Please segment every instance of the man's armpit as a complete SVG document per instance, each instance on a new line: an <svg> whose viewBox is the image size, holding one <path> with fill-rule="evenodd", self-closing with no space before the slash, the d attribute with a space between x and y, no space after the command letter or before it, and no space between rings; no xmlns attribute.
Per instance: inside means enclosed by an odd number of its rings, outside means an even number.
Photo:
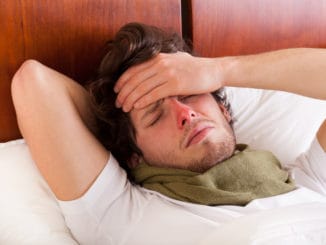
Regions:
<svg viewBox="0 0 326 245"><path fill-rule="evenodd" d="M317 138L320 144L326 153L326 120L324 120L324 121L320 128L319 129L318 133L317 134Z"/></svg>

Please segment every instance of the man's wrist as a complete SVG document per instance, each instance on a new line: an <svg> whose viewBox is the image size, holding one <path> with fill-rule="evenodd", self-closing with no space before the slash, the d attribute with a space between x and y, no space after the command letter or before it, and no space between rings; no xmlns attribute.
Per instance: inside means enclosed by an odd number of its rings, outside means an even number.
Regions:
<svg viewBox="0 0 326 245"><path fill-rule="evenodd" d="M216 76L219 81L220 81L222 86L236 86L237 80L237 75L239 71L239 58L236 56L227 56L229 57L216 58L216 64L217 68L215 69L217 73Z"/></svg>

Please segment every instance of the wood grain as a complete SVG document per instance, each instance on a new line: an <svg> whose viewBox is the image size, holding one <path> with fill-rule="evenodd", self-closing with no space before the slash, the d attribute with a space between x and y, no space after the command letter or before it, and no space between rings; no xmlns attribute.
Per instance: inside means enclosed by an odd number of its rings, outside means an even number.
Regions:
<svg viewBox="0 0 326 245"><path fill-rule="evenodd" d="M205 1L199 0L192 0L193 37L194 49L201 55L209 57L245 54L255 53L270 50L293 47L326 47L326 0L240 0L209 0Z"/></svg>
<svg viewBox="0 0 326 245"><path fill-rule="evenodd" d="M121 26L127 23L136 21L158 26L181 34L181 4L179 0L167 0L163 1L149 0L63 0L59 1L45 0L13 0L9 1L0 1L0 24L3 32L0 36L0 114L0 138L2 142L20 137L10 95L10 85L12 76L25 59L36 59L49 66L73 78L82 83L90 78L99 63L105 41L109 40Z"/></svg>
<svg viewBox="0 0 326 245"><path fill-rule="evenodd" d="M0 141L4 141L17 138L20 136L17 125L10 92L11 78L18 66L18 64L24 57L23 35L20 34L22 30L21 25L20 0L13 0L11 1L0 1L0 25L2 33L0 36Z"/></svg>

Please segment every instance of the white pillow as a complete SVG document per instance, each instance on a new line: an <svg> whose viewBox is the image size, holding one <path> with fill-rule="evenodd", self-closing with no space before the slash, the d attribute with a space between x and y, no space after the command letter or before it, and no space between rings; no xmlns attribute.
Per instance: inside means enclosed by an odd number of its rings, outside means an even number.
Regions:
<svg viewBox="0 0 326 245"><path fill-rule="evenodd" d="M73 239L68 229L65 224L64 220L53 194L35 166L32 160L27 146L23 140L18 140L0 144L0 239L0 244L29 244L33 245L40 244L54 245L77 244Z"/></svg>
<svg viewBox="0 0 326 245"><path fill-rule="evenodd" d="M321 124L326 118L326 101L318 100L285 92L256 89L240 88L227 87L226 90L228 96L234 113L234 128L238 143L248 143L252 148L268 150L272 151L284 165L292 163L298 155L306 150L315 136Z"/></svg>

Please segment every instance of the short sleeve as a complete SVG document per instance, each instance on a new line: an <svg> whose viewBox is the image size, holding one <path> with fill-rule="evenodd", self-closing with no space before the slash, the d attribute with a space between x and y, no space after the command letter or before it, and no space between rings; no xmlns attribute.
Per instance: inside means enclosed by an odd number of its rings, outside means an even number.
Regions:
<svg viewBox="0 0 326 245"><path fill-rule="evenodd" d="M106 210L123 191L128 183L125 171L121 169L112 154L111 154L108 162L98 177L86 193L80 198L70 201L59 201L59 204L63 213L67 224L75 238L80 242L91 244L95 241L99 242L100 241L104 243L111 244L112 242L109 234L102 234L99 228L101 217Z"/></svg>
<svg viewBox="0 0 326 245"><path fill-rule="evenodd" d="M59 201L60 206L64 215L67 224L76 240L82 244L118 244L122 242L121 239L126 239L142 217L146 206L151 199L151 196L145 192L140 187L132 185L128 179L126 173L119 165L111 153L109 161L88 191L81 197L75 200L69 201Z"/></svg>
<svg viewBox="0 0 326 245"><path fill-rule="evenodd" d="M292 166L292 174L297 184L308 188L318 192L326 196L326 154L318 142L316 137L312 142L308 150L297 158L295 162Z"/></svg>

